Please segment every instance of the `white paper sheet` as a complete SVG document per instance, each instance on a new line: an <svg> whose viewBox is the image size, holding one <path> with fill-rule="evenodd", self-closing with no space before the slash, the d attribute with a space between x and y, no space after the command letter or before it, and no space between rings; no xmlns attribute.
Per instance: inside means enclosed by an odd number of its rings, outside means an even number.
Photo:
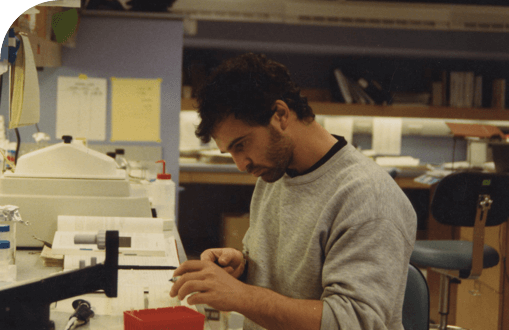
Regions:
<svg viewBox="0 0 509 330"><path fill-rule="evenodd" d="M93 140L104 141L106 133L106 108L107 80L100 78L89 78L82 75L79 77L58 77L57 90L57 109L56 132L56 138L59 139L64 135L71 135L76 138L85 138L88 140Z"/></svg>
<svg viewBox="0 0 509 330"><path fill-rule="evenodd" d="M373 120L372 145L372 149L379 155L401 155L401 142L402 122L402 118L389 118L375 117Z"/></svg>
<svg viewBox="0 0 509 330"><path fill-rule="evenodd" d="M36 69L35 62L30 42L27 36L20 34L22 42L22 46L18 52L18 57L15 65L16 67L14 75L13 94L10 109L9 128L12 129L19 127L31 125L38 123L40 119L40 98L38 76Z"/></svg>
<svg viewBox="0 0 509 330"><path fill-rule="evenodd" d="M200 121L198 113L195 111L180 111L180 134L179 149L182 151L194 150L198 150L202 147L199 139L195 134L196 127L199 125Z"/></svg>

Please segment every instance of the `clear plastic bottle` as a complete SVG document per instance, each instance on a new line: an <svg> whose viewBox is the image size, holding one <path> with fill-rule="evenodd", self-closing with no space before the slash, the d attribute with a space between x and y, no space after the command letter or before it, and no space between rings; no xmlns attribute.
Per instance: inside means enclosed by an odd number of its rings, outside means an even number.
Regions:
<svg viewBox="0 0 509 330"><path fill-rule="evenodd" d="M15 249L9 240L0 240L0 282L14 282L16 279L16 267L14 263L14 254Z"/></svg>
<svg viewBox="0 0 509 330"><path fill-rule="evenodd" d="M160 160L155 163L162 163L163 165L162 173L158 173L156 181L150 184L148 189L149 193L149 197L152 199L153 203L152 207L156 209L157 217L159 218L174 219L175 215L175 183L171 179L171 174L165 172L165 160Z"/></svg>
<svg viewBox="0 0 509 330"><path fill-rule="evenodd" d="M131 174L130 173L130 167L129 163L124 156L125 154L125 150L123 149L115 149L115 160L119 169L123 169L125 170L127 175Z"/></svg>

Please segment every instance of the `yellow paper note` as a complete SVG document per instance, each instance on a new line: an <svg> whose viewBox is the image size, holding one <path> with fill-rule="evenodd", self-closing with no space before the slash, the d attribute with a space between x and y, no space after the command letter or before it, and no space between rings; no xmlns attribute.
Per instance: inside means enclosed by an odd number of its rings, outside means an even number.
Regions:
<svg viewBox="0 0 509 330"><path fill-rule="evenodd" d="M127 79L111 78L112 84L112 88L111 92L112 96L112 130L111 141L153 141L160 142L160 91L161 79Z"/></svg>

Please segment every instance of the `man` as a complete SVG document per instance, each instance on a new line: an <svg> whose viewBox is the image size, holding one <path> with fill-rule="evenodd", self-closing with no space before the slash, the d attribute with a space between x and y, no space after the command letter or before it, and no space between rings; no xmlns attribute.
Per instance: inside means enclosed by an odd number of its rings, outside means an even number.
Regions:
<svg viewBox="0 0 509 330"><path fill-rule="evenodd" d="M198 93L199 111L202 120L195 133L205 142L213 138L221 151L230 153L239 169L259 177L252 197L249 229L244 238L244 254L233 249L213 249L205 251L198 260L184 262L173 274L181 276L169 293L182 299L193 292L187 299L190 304L207 304L220 310L235 310L247 317L243 329L381 329L402 330L402 309L408 263L415 239L416 217L410 202L391 177L371 160L365 157L341 137L331 135L315 121L312 111L298 89L292 82L286 67L261 55L247 54L227 61L218 67Z"/></svg>

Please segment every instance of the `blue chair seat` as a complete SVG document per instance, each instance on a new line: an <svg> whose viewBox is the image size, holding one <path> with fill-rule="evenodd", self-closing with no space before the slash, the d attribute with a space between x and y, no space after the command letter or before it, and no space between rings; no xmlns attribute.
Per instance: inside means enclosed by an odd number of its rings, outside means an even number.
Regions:
<svg viewBox="0 0 509 330"><path fill-rule="evenodd" d="M411 258L412 262L420 266L451 270L470 271L472 266L472 260L473 242L467 241L432 240L428 241L416 241ZM484 249L483 268L488 268L496 266L499 261L499 255L495 249L485 244Z"/></svg>
<svg viewBox="0 0 509 330"><path fill-rule="evenodd" d="M411 264L409 264L407 283L404 297L403 312L402 317L403 325L405 330L429 330L429 289L425 278L418 268Z"/></svg>

